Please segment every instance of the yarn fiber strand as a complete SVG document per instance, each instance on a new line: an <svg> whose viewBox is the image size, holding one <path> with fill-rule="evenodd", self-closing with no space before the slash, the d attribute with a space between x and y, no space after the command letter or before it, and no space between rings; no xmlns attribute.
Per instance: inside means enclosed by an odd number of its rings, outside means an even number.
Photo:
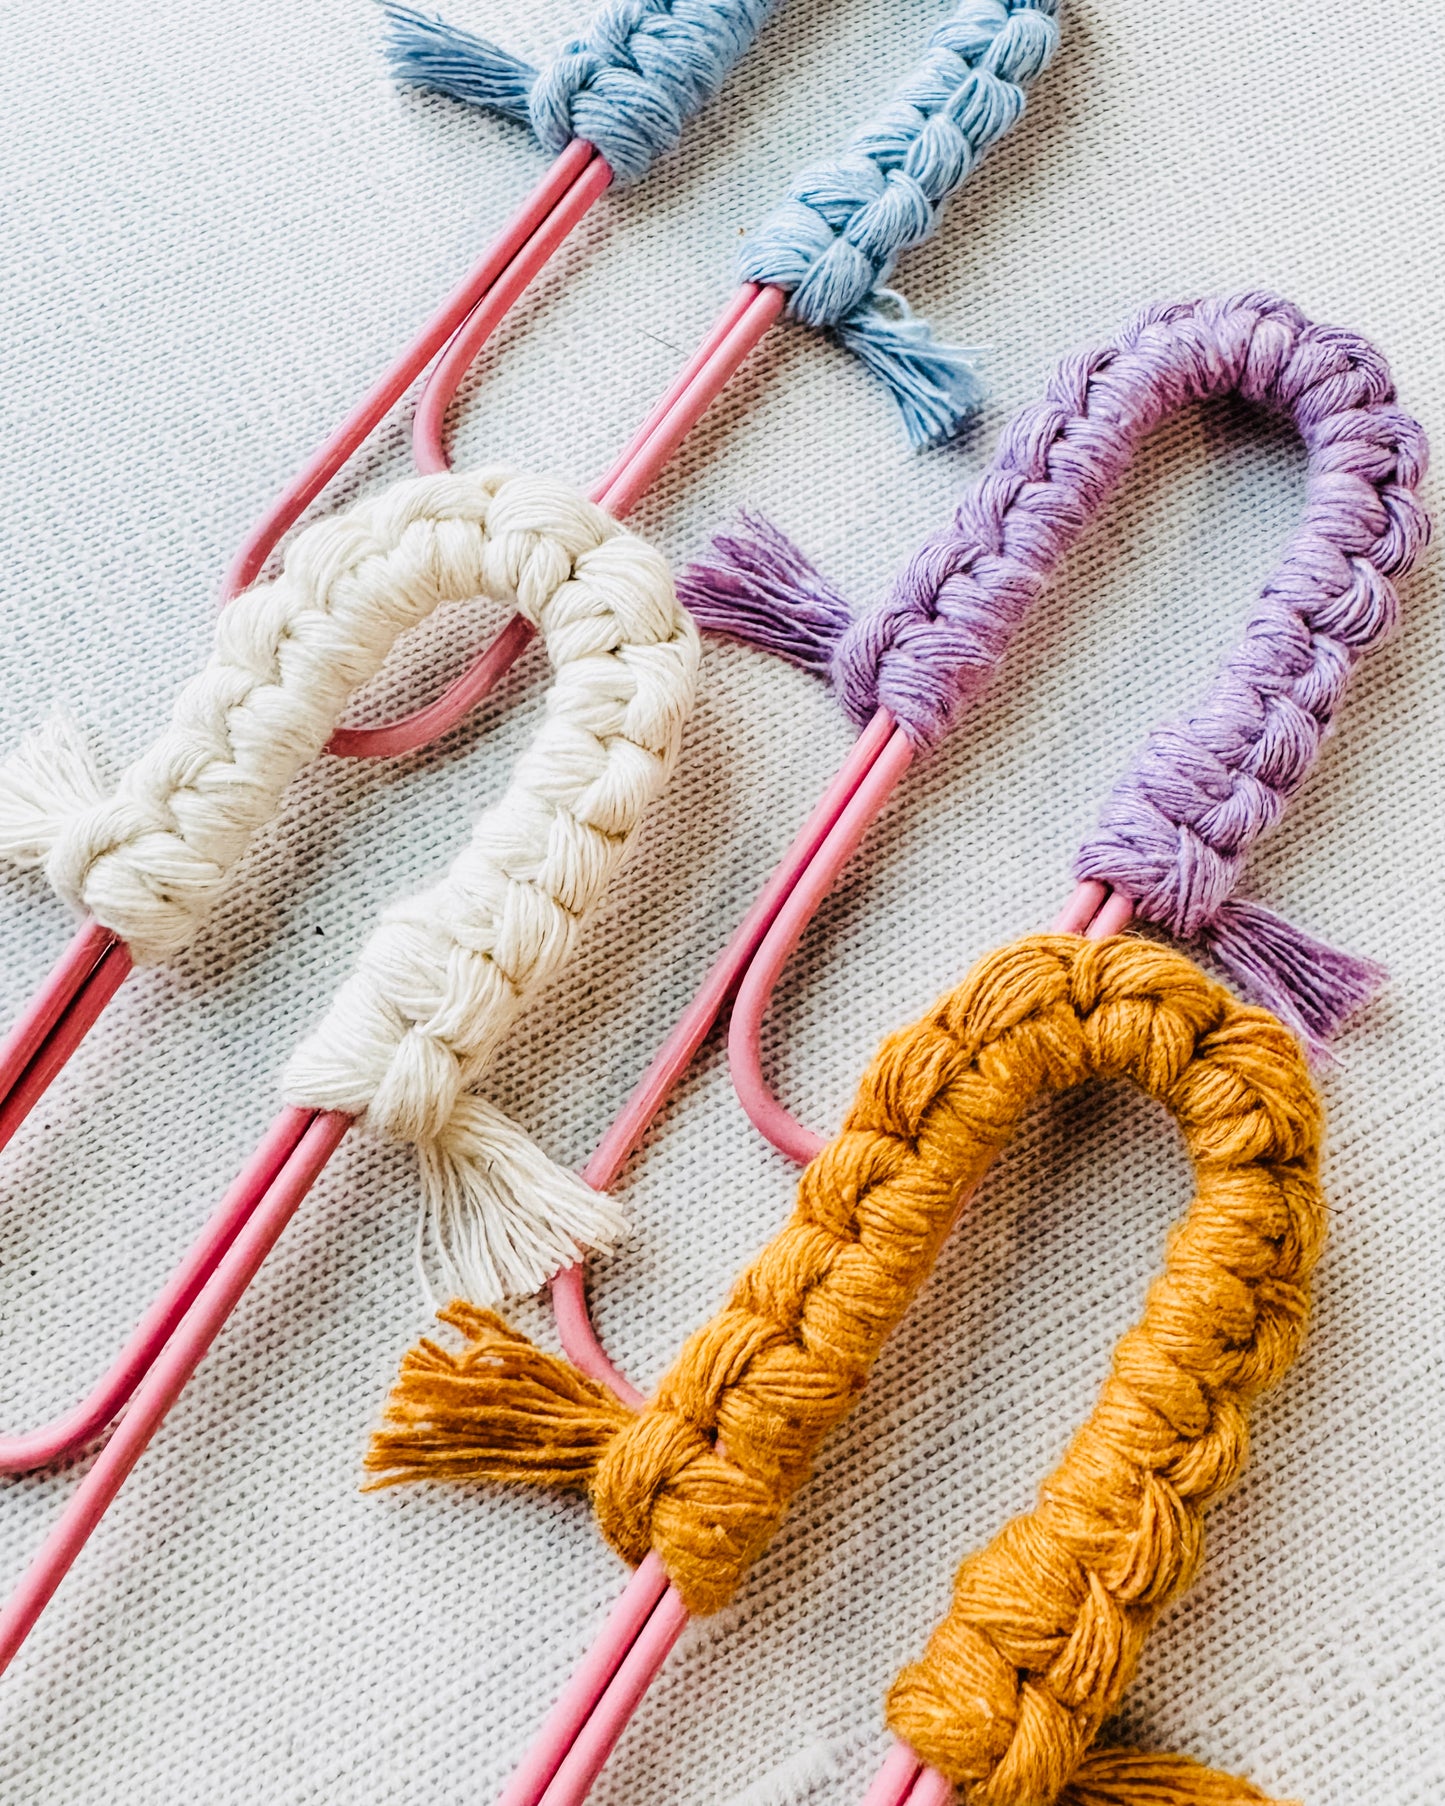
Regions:
<svg viewBox="0 0 1445 1806"><path fill-rule="evenodd" d="M1254 842L1274 825L1311 770L1357 662L1392 631L1397 613L1395 582L1410 570L1430 536L1419 494L1429 455L1423 428L1398 406L1387 365L1374 347L1354 333L1310 322L1296 306L1265 293L1149 307L1114 340L1061 362L1039 403L1020 412L1006 429L989 465L944 527L922 543L878 608L854 614L777 530L734 534L719 542L715 558L684 573L678 589L702 627L775 646L812 669L827 666L846 713L860 726L885 707L919 745L933 745L981 691L1028 609L1124 475L1139 445L1165 418L1193 403L1233 395L1288 417L1309 454L1304 514L1205 700L1157 730L1114 790L1074 869L1128 896L1138 916L1209 949L1243 989L1291 1024L1315 1052L1383 978L1378 966L1329 949L1264 908L1233 896ZM780 615L794 623L787 634L766 624Z"/></svg>
<svg viewBox="0 0 1445 1806"><path fill-rule="evenodd" d="M1246 1461L1249 1408L1259 1393L1277 1383L1297 1353L1309 1310L1308 1281L1322 1244L1326 1218L1316 1179L1319 1127L1300 1086L1284 1101L1268 1082L1274 1049L1238 1019L1212 1031L1207 1060L1196 1058L1162 1095L1189 1140L1200 1180L1197 1200L1171 1238L1164 1272L1150 1290L1142 1321L1120 1342L1096 1409L1041 1490L1037 1509L1014 1520L958 1570L950 1612L932 1635L923 1659L902 1672L889 1694L888 1719L896 1735L958 1784L970 1806L1184 1806L1265 1799L1253 1786L1177 1757L1091 1749L1095 1734L1119 1706L1147 1635L1163 1609L1190 1584L1203 1557L1203 1509L1236 1480Z"/></svg>
<svg viewBox="0 0 1445 1806"><path fill-rule="evenodd" d="M427 548L428 562L454 567L454 584L510 603L539 629L554 671L542 723L499 800L479 816L469 842L438 883L387 910L322 1021L291 1058L284 1080L288 1102L363 1116L369 1129L418 1148L424 1198L423 1245L445 1289L480 1305L537 1289L555 1270L612 1241L622 1223L617 1205L550 1161L522 1131L475 1090L523 1003L560 973L572 955L580 928L614 881L644 814L669 777L695 690L700 645L660 555L561 483L515 479L491 501L483 531L443 538Z"/></svg>
<svg viewBox="0 0 1445 1806"><path fill-rule="evenodd" d="M1304 1283L1324 1230L1317 1176L1319 1106L1297 1043L1268 1013L1239 1003L1178 953L1142 940L1036 936L989 956L923 1020L889 1038L873 1060L841 1132L803 1173L791 1221L743 1273L721 1313L690 1338L645 1411L603 1424L603 1391L561 1359L527 1347L495 1317L451 1316L468 1340L457 1354L428 1343L406 1362L366 1461L378 1484L424 1478L518 1481L587 1490L605 1537L633 1565L654 1550L691 1612L723 1607L775 1530L827 1434L856 1402L876 1356L924 1280L960 1206L1041 1089L1061 1090L1096 1076L1129 1079L1175 1114L1195 1167L1198 1191L1149 1308L1156 1314L1121 1347L1111 1409L1125 1428L1136 1422L1192 1437L1193 1455L1156 1486L1152 1475L1111 1501L1116 1527L1100 1541L1102 1569L1136 1603L1129 1528L1187 1483L1191 1498L1209 1496L1232 1474L1246 1401L1288 1361L1304 1324ZM1209 1372L1136 1370L1147 1327L1175 1308L1192 1343L1215 1350ZM1191 1540L1172 1556L1167 1572L1182 1585L1198 1548ZM1158 1573L1137 1603L1162 1595ZM1089 1646L1072 1646L1082 1674Z"/></svg>
<svg viewBox="0 0 1445 1806"><path fill-rule="evenodd" d="M160 962L182 953L203 927L255 831L274 817L287 784L323 750L354 694L378 673L398 638L441 606L486 594L499 547L489 547L490 523L517 521L552 506L560 488L494 469L407 481L307 528L288 548L280 576L246 590L220 612L208 665L179 692L167 731L107 790L69 717L59 715L25 742L0 769L0 858L41 868L60 895L123 939L138 963Z"/></svg>
<svg viewBox="0 0 1445 1806"><path fill-rule="evenodd" d="M1058 44L1057 0L962 0L932 34L922 63L900 84L887 108L855 135L837 161L806 170L743 245L739 269L741 280L772 285L790 292L789 315L808 326L829 328L893 392L911 442L920 447L946 442L977 410L980 398L972 354L940 345L887 283L899 255L933 235L947 201L969 176L985 151L1023 115L1028 85L1051 61Z"/></svg>
<svg viewBox="0 0 1445 1806"><path fill-rule="evenodd" d="M403 82L445 94L529 125L541 145L555 155L576 139L594 145L623 184L639 180L659 156L677 144L686 121L715 97L771 12L775 0L615 0L601 9L583 34L570 40L546 68L540 70L485 39L408 6L383 0L389 29L385 48L394 76Z"/></svg>

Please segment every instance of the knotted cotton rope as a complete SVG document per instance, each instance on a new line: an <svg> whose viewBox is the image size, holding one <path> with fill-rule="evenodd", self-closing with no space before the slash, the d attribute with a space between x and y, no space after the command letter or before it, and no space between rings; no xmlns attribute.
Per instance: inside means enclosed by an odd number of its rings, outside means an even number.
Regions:
<svg viewBox="0 0 1445 1806"><path fill-rule="evenodd" d="M291 1102L361 1115L382 1136L417 1144L443 1285L478 1303L533 1290L592 1247L608 1245L621 1224L616 1205L552 1163L474 1090L525 997L554 978L570 956L583 920L607 892L647 808L666 783L693 698L699 653L696 631L679 605L663 558L591 505L556 485L538 485L531 514L494 525L476 581L485 593L505 593L539 629L555 671L543 721L499 801L479 817L470 842L439 883L387 911L323 1021L292 1057L284 1081Z"/></svg>
<svg viewBox="0 0 1445 1806"><path fill-rule="evenodd" d="M1266 1798L1249 1783L1178 1756L1092 1746L1101 1726L1117 1710L1150 1630L1166 1606L1190 1586L1204 1558L1203 1512L1238 1479L1247 1457L1249 1406L1278 1382L1297 1354L1309 1312L1308 1280L1323 1243L1327 1216L1316 1178L1321 1124L1298 1061L1281 1056L1285 1038L1260 1012L1232 1008L1196 1040L1188 1064L1177 1066L1185 1024L1151 1024L1138 1052L1153 1069L1128 1071L1177 1118L1196 1167L1197 1197L1169 1240L1164 1272L1151 1287L1142 1320L1120 1340L1096 1408L1040 1491L1036 1509L1013 1520L957 1572L952 1605L919 1661L900 1673L887 1699L889 1726L925 1760L957 1783L970 1806L1240 1806ZM1142 1017L1122 1032L1130 1040L1144 1028ZM1110 1023L1102 1038L1112 1044L1122 1023Z"/></svg>
<svg viewBox="0 0 1445 1806"><path fill-rule="evenodd" d="M692 1337L642 1413L487 1314L457 1304L443 1315L467 1340L460 1354L426 1341L408 1356L366 1463L382 1484L415 1479L516 1481L586 1491L607 1541L633 1565L654 1550L691 1612L722 1608L773 1534L825 1436L857 1401L876 1355L926 1277L959 1207L1042 1090L1064 1090L1094 1077L1124 1078L1164 1104L1178 1124L1194 1167L1196 1191L1138 1327L1121 1341L1099 1405L1032 1513L961 1570L954 1607L919 1666L904 1673L890 1697L890 1723L922 1756L965 1785L969 1806L1222 1806L1263 1796L1183 1760L1089 1750L1128 1682L1149 1626L1192 1577L1202 1556L1201 1509L1241 1471L1251 1401L1280 1378L1299 1346L1326 1215L1317 1175L1322 1115L1298 1042L1267 1012L1239 1003L1177 952L1140 940L1036 936L989 956L925 1018L883 1043L838 1137L803 1172L792 1220L743 1273L721 1313Z"/></svg>
<svg viewBox="0 0 1445 1806"><path fill-rule="evenodd" d="M617 1231L617 1209L550 1160L474 1089L525 997L561 971L583 919L605 893L647 808L667 780L694 694L699 646L662 557L562 483L496 470L410 479L304 531L289 547L281 576L246 592L220 614L211 662L180 694L169 729L107 796L68 728L49 727L0 773L0 853L44 866L59 890L123 938L140 960L172 957L196 935L255 830L274 815L287 782L325 746L353 692L375 675L398 636L443 604L482 596L513 607L539 629L554 669L543 722L500 800L478 819L471 841L439 884L389 912L324 1020L293 1057L285 1083L292 1103L361 1115L377 1133L418 1146L431 1237L446 1288L483 1303L528 1290Z"/></svg>
<svg viewBox="0 0 1445 1806"><path fill-rule="evenodd" d="M933 445L953 437L978 408L974 355L938 343L887 284L898 256L932 235L947 201L985 153L1022 115L1028 86L1050 60L1058 44L1057 0L960 0L930 36L925 55L880 114L854 135L840 158L802 171L783 200L745 240L739 278L784 289L792 317L811 327L830 329L894 394L913 444ZM596 146L621 181L637 180L679 138L686 119L713 98L772 10L773 0L614 0L542 71L497 46L392 0L383 0L391 27L386 50L397 78L528 122L543 146L556 153L576 138Z"/></svg>
<svg viewBox="0 0 1445 1806"><path fill-rule="evenodd" d="M771 12L776 0L611 0L545 69L538 69L491 42L406 6L383 1L390 28L386 49L394 73L401 81L448 95L529 125L542 146L555 155L576 139L593 145L624 184L641 179L659 155L675 146L688 119L714 97Z"/></svg>
<svg viewBox="0 0 1445 1806"><path fill-rule="evenodd" d="M938 343L887 284L898 256L933 235L948 199L967 179L987 149L1023 116L1028 86L1050 61L1058 45L1057 0L962 0L932 32L924 59L899 86L885 110L853 136L841 158L801 172L782 201L747 238L740 255L740 278L788 290L790 315L805 325L830 329L893 393L914 446L934 445L953 437L976 411L980 400L972 355Z"/></svg>
<svg viewBox="0 0 1445 1806"><path fill-rule="evenodd" d="M1141 442L1169 415L1193 403L1232 394L1282 414L1296 424L1309 456L1304 515L1205 701L1156 731L1113 793L1075 865L1078 877L1106 882L1132 900L1137 915L1208 948L1246 991L1293 1025L1315 1051L1384 977L1374 964L1339 953L1234 893L1255 840L1275 824L1313 766L1358 660L1390 633L1398 613L1394 581L1409 571L1430 535L1418 492L1429 456L1423 427L1397 405L1388 367L1376 348L1351 332L1310 322L1296 306L1265 293L1149 307L1114 340L1061 362L1040 403L1020 412L1006 429L988 469L964 496L951 520L920 546L879 608L857 615L787 540L764 522L717 541L715 558L684 573L678 590L702 627L742 637L829 675L847 712L860 726L881 706L922 746L936 742L980 692L1024 615L1122 477Z"/></svg>

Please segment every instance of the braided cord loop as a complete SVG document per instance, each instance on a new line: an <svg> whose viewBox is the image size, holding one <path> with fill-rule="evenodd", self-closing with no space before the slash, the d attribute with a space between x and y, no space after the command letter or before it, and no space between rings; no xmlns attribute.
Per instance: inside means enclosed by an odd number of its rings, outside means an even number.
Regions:
<svg viewBox="0 0 1445 1806"><path fill-rule="evenodd" d="M1311 770L1357 662L1388 635L1397 617L1396 580L1410 570L1430 536L1419 494L1429 455L1423 427L1398 406L1388 369L1378 350L1356 334L1311 322L1296 306L1264 292L1149 307L1114 340L1061 362L1038 403L1013 418L987 468L946 525L922 543L877 609L853 614L780 534L730 537L715 560L686 572L679 588L700 626L760 642L815 668L826 663L845 710L860 726L883 707L922 745L936 742L980 692L1030 606L1117 485L1142 441L1172 412L1231 394L1290 418L1308 451L1307 495L1303 516L1206 699L1156 731L1113 792L1075 864L1078 877L1106 883L1132 900L1137 915L1208 947L1245 990L1289 1022L1315 1051L1384 976L1373 964L1338 953L1233 893L1255 841L1276 822ZM788 634L775 624L784 616L799 623Z"/></svg>
<svg viewBox="0 0 1445 1806"><path fill-rule="evenodd" d="M802 172L784 199L748 237L741 252L740 277L788 290L790 315L809 326L830 328L894 390L914 444L929 445L951 437L978 405L970 357L937 345L886 284L900 254L932 236L946 203L987 150L1023 113L1027 87L1051 59L1058 42L1055 0L964 0L932 33L924 59L900 86L883 113L855 135L840 159Z"/></svg>
<svg viewBox="0 0 1445 1806"><path fill-rule="evenodd" d="M677 143L687 120L715 97L771 12L776 0L613 0L543 69L538 69L488 41L402 4L387 3L387 55L397 79L475 104L528 124L543 147L556 154L576 139L595 146L621 183L639 180L658 157Z"/></svg>
<svg viewBox="0 0 1445 1806"><path fill-rule="evenodd" d="M1015 1519L958 1571L952 1604L919 1661L902 1671L889 1693L888 1719L893 1732L960 1786L968 1806L1125 1806L1182 1806L1264 1800L1252 1785L1177 1757L1091 1747L1100 1727L1117 1709L1154 1621L1191 1582L1203 1558L1203 1509L1237 1480L1247 1457L1249 1407L1261 1392L1277 1384L1296 1355L1309 1313L1308 1281L1325 1236L1325 1208L1317 1184L1318 1116L1299 1073L1275 1066L1284 1034L1259 1033L1257 1011L1219 1022L1176 1076L1155 1092L1179 1122L1197 1169L1196 1199L1170 1239L1164 1272L1151 1288L1142 1321L1120 1341L1097 1406L1040 1492L1037 1509Z"/></svg>
<svg viewBox="0 0 1445 1806"><path fill-rule="evenodd" d="M534 1289L622 1227L617 1206L556 1165L474 1088L524 1001L566 966L583 922L611 885L648 807L668 781L695 690L700 645L661 556L563 483L496 470L414 478L309 527L289 546L281 576L246 592L220 614L211 661L179 695L169 728L107 796L76 735L62 719L23 746L0 775L0 857L45 866L56 887L127 942L138 960L177 954L199 931L254 832L275 814L286 785L326 745L351 695L377 673L398 636L444 603L482 597L508 604L540 630L554 670L543 721L499 801L479 817L471 839L439 883L387 912L324 1020L293 1056L285 1082L291 1103L362 1116L377 1133L418 1146L424 1201L420 1247L433 1246L446 1290L483 1303Z"/></svg>
<svg viewBox="0 0 1445 1806"><path fill-rule="evenodd" d="M284 1081L289 1102L365 1116L368 1128L418 1147L431 1230L446 1287L480 1304L539 1287L553 1272L613 1238L621 1222L616 1206L553 1164L474 1090L525 1000L559 975L571 957L582 925L610 888L647 809L668 781L695 690L700 645L660 555L565 486L548 480L513 478L490 498L483 524L412 549L419 570L450 569L452 587L510 602L539 629L554 671L543 720L498 800L479 816L470 839L438 883L387 910L322 1021L292 1056ZM440 477L409 485L420 491L457 480Z"/></svg>
<svg viewBox="0 0 1445 1806"><path fill-rule="evenodd" d="M500 496L504 513L526 480L499 468L403 483L309 528L290 545L281 575L246 591L218 615L211 658L177 696L168 728L108 792L66 716L56 718L19 749L0 773L0 856L42 868L60 894L124 940L138 963L174 958L190 944L215 906L255 831L274 817L286 786L325 746L353 695L377 674L398 638L441 606L477 596L489 517Z"/></svg>
<svg viewBox="0 0 1445 1806"><path fill-rule="evenodd" d="M655 1550L690 1611L713 1612L728 1602L808 1474L822 1440L856 1402L876 1356L927 1275L960 1205L1041 1090L1060 1090L1097 1076L1127 1079L1164 1103L1177 1119L1196 1171L1197 1193L1141 1326L1121 1344L1094 1435L1068 1472L1095 1540L1091 1556L1115 1603L1100 1605L1133 1639L1117 1660L1091 1659L1093 1627L1060 1636L1075 1678L1095 1687L1079 1710L1095 1729L1097 1699L1121 1689L1146 1624L1193 1570L1200 1545L1190 1515L1238 1471L1247 1403L1287 1365L1304 1326L1306 1280L1323 1236L1324 1209L1316 1174L1321 1125L1318 1101L1296 1041L1267 1013L1239 1003L1177 952L1140 940L1033 936L988 957L923 1020L889 1038L872 1062L841 1132L802 1175L791 1221L742 1274L721 1313L690 1338L643 1413L623 1413L598 1385L480 1312L452 1312L469 1345L457 1355L428 1342L409 1355L366 1463L381 1485L416 1478L509 1480L587 1490L605 1537L632 1564ZM1105 1445L1114 1434L1161 1456L1145 1469L1112 1457ZM993 1724L976 1742L1007 1743ZM1044 1668L1068 1666L1051 1644ZM1073 1567L1052 1584L1077 1589Z"/></svg>

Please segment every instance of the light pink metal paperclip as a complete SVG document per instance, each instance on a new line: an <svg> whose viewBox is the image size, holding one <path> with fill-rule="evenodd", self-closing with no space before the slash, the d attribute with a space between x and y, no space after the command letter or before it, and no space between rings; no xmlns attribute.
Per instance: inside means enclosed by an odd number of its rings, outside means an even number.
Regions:
<svg viewBox="0 0 1445 1806"><path fill-rule="evenodd" d="M59 1421L29 1435L0 1439L0 1471L22 1471L49 1463L94 1439L123 1409L124 1415L0 1615L0 1673L8 1665L354 1118L290 1108L282 1111L115 1362L86 1399ZM778 1106L762 1079L756 1039L772 986L807 923L911 763L913 744L883 709L870 722L583 1171L598 1190L611 1186L735 990L739 999L731 1054L740 1096L757 1126L790 1158L804 1162L822 1143ZM649 1557L631 1579L594 1645L556 1704L497 1806L571 1806L585 1796L687 1620L657 1560ZM738 292L592 497L618 517L633 507L693 425L781 313L786 297L778 289L748 285ZM81 1025L67 1044L74 1046L124 976L125 949L91 924L82 930L81 981L68 990L53 978L24 1026L29 1043L11 1131L65 1057L70 1011ZM505 627L467 674L433 704L385 730L342 730L331 749L349 754L410 751L454 725L514 661L531 635L516 620ZM365 434L359 422L368 408L382 412L411 379L398 364L261 523L232 568L227 594L254 578L272 547ZM441 440L447 405L500 312L486 322L491 295L456 328L418 403L414 452L425 472L448 467ZM575 1364L634 1406L644 1401L600 1347L588 1315L580 1266L555 1275L551 1289L562 1344Z"/></svg>
<svg viewBox="0 0 1445 1806"><path fill-rule="evenodd" d="M440 351L456 382L527 288L608 186L612 170L592 147L578 140L564 151L469 274L259 520L238 552L222 586L221 600L228 603L258 576L277 543L367 439ZM0 1149L6 1145L112 999L132 969L131 955L117 936L88 918L0 1046ZM531 638L530 629L518 618L502 632L437 702L396 723L370 728L341 728L327 750L348 757L391 757L422 748L465 716L495 685Z"/></svg>

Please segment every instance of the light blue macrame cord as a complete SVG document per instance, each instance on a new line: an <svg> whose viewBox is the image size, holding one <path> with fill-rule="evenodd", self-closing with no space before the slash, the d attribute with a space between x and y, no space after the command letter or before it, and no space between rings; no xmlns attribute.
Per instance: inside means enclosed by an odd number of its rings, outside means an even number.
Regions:
<svg viewBox="0 0 1445 1806"><path fill-rule="evenodd" d="M935 343L928 329L886 285L899 254L933 234L947 200L966 179L982 155L1023 114L1026 87L1050 60L1058 44L1057 0L963 0L933 34L924 60L899 88L887 110L854 138L839 161L806 171L743 246L741 279L788 289L790 315L810 326L829 328L894 392L914 446L936 445L954 436L978 407L979 393L972 354Z"/></svg>
<svg viewBox="0 0 1445 1806"><path fill-rule="evenodd" d="M988 148L1022 115L1027 87L1058 47L1057 0L961 0L931 35L927 54L880 116L856 135L839 161L807 171L743 246L741 279L785 289L792 318L833 332L894 394L914 446L938 445L955 436L980 405L974 353L940 344L887 283L898 256L934 233L945 204ZM387 53L397 77L529 123L542 145L557 154L576 138L595 145L621 182L637 180L679 138L687 118L714 96L773 8L774 0L614 0L542 71L483 39L392 0L381 0L390 25Z"/></svg>
<svg viewBox="0 0 1445 1806"><path fill-rule="evenodd" d="M614 0L541 71L487 40L392 0L381 0L389 28L385 51L396 78L488 109L529 125L545 149L558 154L576 138L594 145L622 184L640 179L659 155L676 145L687 119L714 97L771 12L776 0Z"/></svg>

